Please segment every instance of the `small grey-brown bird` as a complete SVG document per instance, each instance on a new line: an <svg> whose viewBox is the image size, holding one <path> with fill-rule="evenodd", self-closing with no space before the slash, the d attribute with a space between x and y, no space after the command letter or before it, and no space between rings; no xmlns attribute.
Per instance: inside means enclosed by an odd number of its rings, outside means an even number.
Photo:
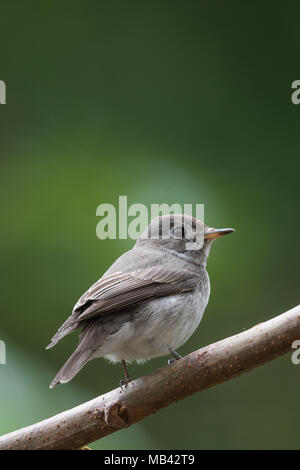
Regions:
<svg viewBox="0 0 300 470"><path fill-rule="evenodd" d="M187 215L178 214L158 217L152 220L148 228L138 240L133 248L117 259L104 275L83 294L74 307L73 312L53 337L47 349L51 348L66 335L82 327L78 344L74 352L60 370L52 382L50 388L58 384L69 382L89 360L103 356L113 362L122 362L125 373L125 381L121 381L121 386L131 380L127 370L126 361L141 361L160 356L172 354L177 360L181 357L176 350L188 340L200 323L210 295L210 282L206 268L207 258L213 240L234 231L232 228L216 229L209 227L197 219Z"/></svg>

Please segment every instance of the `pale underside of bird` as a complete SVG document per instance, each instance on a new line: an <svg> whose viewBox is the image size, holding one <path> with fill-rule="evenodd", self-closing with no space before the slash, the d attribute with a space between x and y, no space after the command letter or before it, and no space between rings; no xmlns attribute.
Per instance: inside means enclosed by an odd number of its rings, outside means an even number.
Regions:
<svg viewBox="0 0 300 470"><path fill-rule="evenodd" d="M153 239L142 236L132 249L117 259L104 275L83 294L74 307L71 315L59 329L46 349L51 348L66 335L77 329L82 328L78 344L74 352L60 370L50 385L51 388L60 383L69 382L87 362L95 358L104 357L113 362L122 362L125 372L125 384L130 380L125 361L143 361L155 357L173 354L177 360L181 356L175 351L188 340L200 323L209 298L210 284L206 268L206 262L212 241L220 236L233 231L233 229L212 229L201 223L199 230L202 234L203 241L201 247L195 250L186 250L186 242L196 238L197 234L196 219L182 214L154 218L148 228L160 226L168 217L170 235L169 239ZM177 225L181 226L179 237ZM194 227L194 231L189 230L189 225Z"/></svg>

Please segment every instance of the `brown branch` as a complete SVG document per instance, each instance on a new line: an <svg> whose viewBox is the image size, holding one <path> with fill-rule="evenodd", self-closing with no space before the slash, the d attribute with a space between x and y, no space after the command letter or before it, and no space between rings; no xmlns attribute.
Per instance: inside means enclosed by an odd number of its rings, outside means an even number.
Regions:
<svg viewBox="0 0 300 470"><path fill-rule="evenodd" d="M159 369L148 375L131 382L124 391L118 388L81 405L35 424L0 437L0 449L77 449L87 444L133 424L169 405L188 396L238 376L291 350L291 345L293 341L300 338L300 304L289 311L234 336L227 338L196 351L169 366Z"/></svg>

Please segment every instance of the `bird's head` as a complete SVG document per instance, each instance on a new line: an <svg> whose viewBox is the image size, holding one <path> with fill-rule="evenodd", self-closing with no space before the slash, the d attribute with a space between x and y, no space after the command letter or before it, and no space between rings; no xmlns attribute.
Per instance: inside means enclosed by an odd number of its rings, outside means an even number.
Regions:
<svg viewBox="0 0 300 470"><path fill-rule="evenodd" d="M199 260L199 264L205 264L208 256L211 243L216 239L233 232L234 228L228 228L218 229L207 226L204 222L189 215L183 214L171 214L154 218L139 239L137 244L147 244L153 247L165 249L195 260Z"/></svg>

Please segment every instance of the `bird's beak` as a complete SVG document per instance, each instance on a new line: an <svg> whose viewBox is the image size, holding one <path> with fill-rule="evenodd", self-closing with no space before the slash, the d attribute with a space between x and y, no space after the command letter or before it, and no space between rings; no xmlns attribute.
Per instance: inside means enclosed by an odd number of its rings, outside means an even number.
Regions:
<svg viewBox="0 0 300 470"><path fill-rule="evenodd" d="M231 233L235 231L235 229L231 228L216 229L212 228L205 231L204 236L205 239L210 239L212 240L220 237L227 234Z"/></svg>

